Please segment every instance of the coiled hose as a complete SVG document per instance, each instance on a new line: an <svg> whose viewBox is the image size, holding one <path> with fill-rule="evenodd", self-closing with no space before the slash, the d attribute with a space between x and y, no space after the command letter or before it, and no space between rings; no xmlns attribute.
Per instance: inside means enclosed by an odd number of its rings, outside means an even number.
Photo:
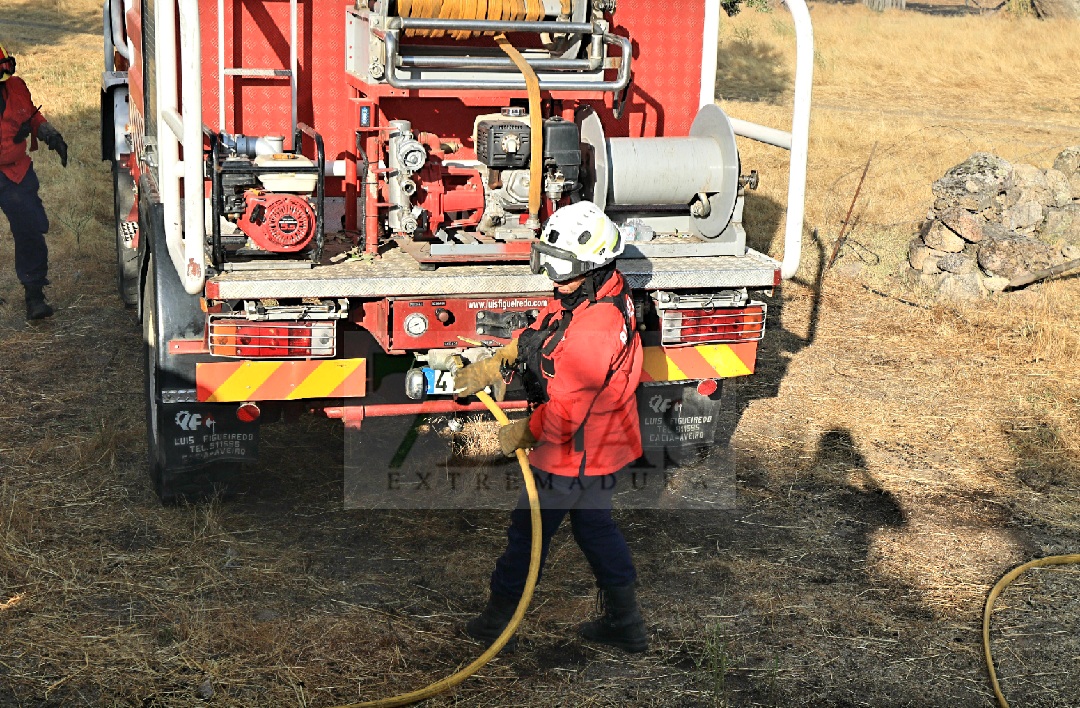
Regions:
<svg viewBox="0 0 1080 708"><path fill-rule="evenodd" d="M398 12L401 17L509 21L539 21L545 17L545 8L542 0L398 0ZM446 36L446 30L407 30L407 36L440 37ZM452 38L460 40L474 36L478 33L467 30L451 30L449 34Z"/></svg>
<svg viewBox="0 0 1080 708"><path fill-rule="evenodd" d="M1009 708L1009 704L1003 694L999 685L993 661L990 644L990 621L994 602L1003 590L1025 571L1032 568L1080 563L1080 554L1067 554L1040 558L1025 563L1014 568L1004 575L992 588L985 605L984 611L982 635L985 658L992 687L1000 708Z"/></svg>
<svg viewBox="0 0 1080 708"><path fill-rule="evenodd" d="M455 674L418 690L379 700L343 705L336 708L388 708L392 706L406 706L435 696L456 687L490 661L506 644L517 629L530 603L539 574L541 550L541 521L539 500L536 486L525 450L517 449L516 454L524 479L531 511L531 546L530 565L523 593L515 612L503 632L488 649L470 664ZM504 426L510 423L508 418L487 393L480 392L476 395L487 407L499 423Z"/></svg>

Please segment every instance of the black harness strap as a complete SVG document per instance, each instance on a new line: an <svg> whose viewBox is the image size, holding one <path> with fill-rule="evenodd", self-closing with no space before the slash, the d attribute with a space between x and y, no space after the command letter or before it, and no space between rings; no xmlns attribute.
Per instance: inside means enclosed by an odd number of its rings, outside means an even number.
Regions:
<svg viewBox="0 0 1080 708"><path fill-rule="evenodd" d="M547 401L547 381L555 376L555 365L551 355L564 338L573 318L575 310L565 310L556 321L554 313L548 314L537 329L527 329L519 336L519 368L530 405L536 406ZM625 280L620 291L614 295L597 299L591 296L586 307L602 303L611 304L618 308L623 317L627 340L618 356L611 364L604 382L605 387L629 354L634 327L630 312L631 292Z"/></svg>

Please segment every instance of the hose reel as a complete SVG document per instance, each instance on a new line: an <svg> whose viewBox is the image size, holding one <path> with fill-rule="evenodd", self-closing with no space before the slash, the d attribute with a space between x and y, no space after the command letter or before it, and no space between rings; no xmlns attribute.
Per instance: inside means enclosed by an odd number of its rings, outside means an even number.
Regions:
<svg viewBox="0 0 1080 708"><path fill-rule="evenodd" d="M630 138L606 138L602 123L594 111L584 111L580 117L582 142L590 147L593 154L592 189L583 195L602 208L614 211L657 212L683 211L689 213L691 226L703 237L714 240L725 231L734 214L739 192L740 162L733 129L726 115L717 105L702 106L686 137Z"/></svg>

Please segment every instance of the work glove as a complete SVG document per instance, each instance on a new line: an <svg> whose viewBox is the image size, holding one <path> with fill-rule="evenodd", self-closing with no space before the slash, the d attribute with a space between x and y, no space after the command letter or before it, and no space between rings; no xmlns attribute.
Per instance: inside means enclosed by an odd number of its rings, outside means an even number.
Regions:
<svg viewBox="0 0 1080 708"><path fill-rule="evenodd" d="M517 362L518 354L518 340L514 339L509 344L494 351L491 357L476 362L462 368L455 373L454 380L456 387L455 393L459 396L468 396L473 395L487 387L491 387L494 399L501 401L505 396L506 384L503 377L502 369L504 365L512 365Z"/></svg>
<svg viewBox="0 0 1080 708"><path fill-rule="evenodd" d="M514 456L516 450L531 448L538 442L532 434L529 426L530 418L526 417L503 426L499 430L498 435L500 447L504 455Z"/></svg>
<svg viewBox="0 0 1080 708"><path fill-rule="evenodd" d="M68 150L68 146L59 132L47 122L40 126L37 133L37 137L47 145L52 150L56 152L59 156L63 167L67 167Z"/></svg>

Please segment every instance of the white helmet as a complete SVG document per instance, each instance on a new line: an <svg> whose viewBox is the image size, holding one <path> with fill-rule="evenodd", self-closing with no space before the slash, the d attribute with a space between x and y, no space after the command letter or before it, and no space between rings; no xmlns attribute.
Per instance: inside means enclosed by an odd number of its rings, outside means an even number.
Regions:
<svg viewBox="0 0 1080 708"><path fill-rule="evenodd" d="M590 201L583 201L558 208L546 222L540 240L533 243L530 262L532 272L538 274L543 272L554 281L565 281L611 262L624 251L624 242L619 230L601 209Z"/></svg>

